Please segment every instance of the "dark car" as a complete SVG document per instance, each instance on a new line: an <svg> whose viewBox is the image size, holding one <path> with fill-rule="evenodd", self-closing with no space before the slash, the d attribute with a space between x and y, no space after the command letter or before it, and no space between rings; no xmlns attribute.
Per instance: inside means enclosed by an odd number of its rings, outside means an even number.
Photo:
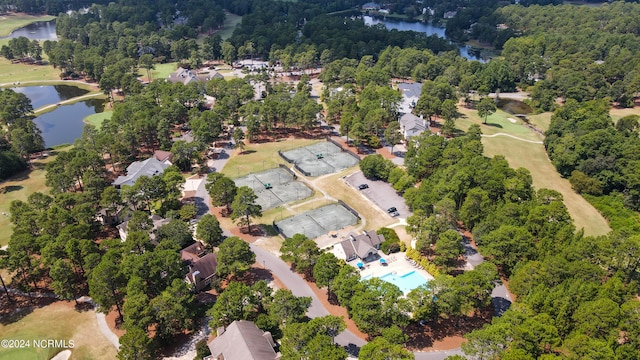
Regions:
<svg viewBox="0 0 640 360"><path fill-rule="evenodd" d="M369 188L368 184L360 184L358 187L359 191L360 190L368 189Z"/></svg>
<svg viewBox="0 0 640 360"><path fill-rule="evenodd" d="M391 207L387 209L387 212L390 213L397 212L397 208L395 207Z"/></svg>

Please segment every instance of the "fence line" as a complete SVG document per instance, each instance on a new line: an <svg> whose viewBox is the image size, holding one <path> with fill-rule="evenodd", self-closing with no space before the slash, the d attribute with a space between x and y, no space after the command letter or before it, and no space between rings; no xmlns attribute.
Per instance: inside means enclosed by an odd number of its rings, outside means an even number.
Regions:
<svg viewBox="0 0 640 360"><path fill-rule="evenodd" d="M344 207L355 216L359 220L361 220L361 218L358 213L357 211L356 211L348 205L343 201L342 200L338 200L338 203Z"/></svg>

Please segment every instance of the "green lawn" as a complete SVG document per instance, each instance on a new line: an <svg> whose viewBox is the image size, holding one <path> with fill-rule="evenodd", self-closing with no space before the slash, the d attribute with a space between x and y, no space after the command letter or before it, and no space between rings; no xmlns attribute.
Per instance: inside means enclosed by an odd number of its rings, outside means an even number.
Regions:
<svg viewBox="0 0 640 360"><path fill-rule="evenodd" d="M554 114L551 112L546 112L542 113L533 115L527 115L527 116L532 124L537 128L543 131L547 131L549 127L551 119L551 116Z"/></svg>
<svg viewBox="0 0 640 360"><path fill-rule="evenodd" d="M166 78L173 72L177 70L177 62L172 62L170 63L160 64L156 64L154 69L151 72L152 79L157 79ZM142 75L146 77L146 70L142 69L139 71Z"/></svg>
<svg viewBox="0 0 640 360"><path fill-rule="evenodd" d="M482 124L483 120L477 114L477 110L468 109L463 107L459 107L459 111L462 115L462 117L456 121L457 127L465 131L472 124L481 124L482 133L486 135L491 135L499 133L506 133L524 139L534 141L540 141L542 140L541 136L535 133L525 126L523 121L501 110L496 111L495 113L488 117L487 124Z"/></svg>
<svg viewBox="0 0 640 360"><path fill-rule="evenodd" d="M605 218L587 201L573 190L568 180L561 177L547 157L543 144L529 143L506 137L482 138L485 156L504 155L512 168L524 167L530 171L533 179L533 185L536 189L545 188L556 190L563 195L565 204L574 221L577 229L584 228L586 235L604 235L611 230Z"/></svg>
<svg viewBox="0 0 640 360"><path fill-rule="evenodd" d="M216 34L220 35L223 40L230 38L237 25L241 22L242 16L237 15L226 12L225 14L226 16L222 30L216 31Z"/></svg>
<svg viewBox="0 0 640 360"><path fill-rule="evenodd" d="M5 36L9 35L12 31L25 26L31 23L39 21L49 21L55 18L55 16L46 15L42 16L36 16L24 14L16 14L13 13L0 16L0 36Z"/></svg>
<svg viewBox="0 0 640 360"><path fill-rule="evenodd" d="M578 194L574 192L568 180L562 178L548 158L543 145L528 141L542 141L543 137L524 126L522 121L500 110L488 117L487 125L482 124L482 119L478 116L476 111L464 108L458 108L464 117L457 121L457 127L466 130L472 124L480 124L483 135L491 135L499 133L510 134L526 141L515 139L505 136L483 137L484 152L486 156L504 155L511 167L516 168L522 167L529 170L533 179L533 185L536 189L545 188L554 189L563 195L565 204L574 221L577 228L584 228L587 235L599 235L608 233L610 228L606 220L594 207ZM543 125L546 118L550 118L550 113L537 115L535 121ZM515 124L508 118L516 119Z"/></svg>
<svg viewBox="0 0 640 360"><path fill-rule="evenodd" d="M33 344L33 340L64 340L69 344L73 339L72 359L116 359L116 348L100 333L94 311L76 311L71 303L63 302L58 302L42 308L38 308L18 321L5 325L0 325L0 339L31 340L30 346L22 349L14 349L0 348L0 359L6 359L19 360L23 359L28 360L39 359L48 360L62 349L56 348L38 348Z"/></svg>
<svg viewBox="0 0 640 360"><path fill-rule="evenodd" d="M48 65L11 64L11 62L3 58L0 58L0 84L19 82L51 80L60 80L60 71Z"/></svg>
<svg viewBox="0 0 640 360"><path fill-rule="evenodd" d="M45 165L55 159L55 156L49 156L48 158L34 161L33 165L34 169L23 173L3 182L0 182L0 188L7 188L8 192L4 193L0 193L0 230L0 246L7 245L12 233L12 226L8 216L2 215L1 213L9 214L10 203L14 200L19 200L26 201L29 195L35 192L48 192L48 188L45 184ZM72 147L68 146L54 151L67 151Z"/></svg>
<svg viewBox="0 0 640 360"><path fill-rule="evenodd" d="M103 121L109 119L110 119L113 113L113 111L105 111L103 112L90 115L83 119L83 121L87 124L92 125L97 129L101 129Z"/></svg>
<svg viewBox="0 0 640 360"><path fill-rule="evenodd" d="M264 169L268 169L276 167L280 164L287 164L285 160L280 157L277 152L279 150L284 151L299 147L305 146L322 141L320 140L292 139L285 139L281 141L259 144L250 144L246 146L244 154L238 154L239 150L235 149L229 160L221 171L224 174L232 178L237 178L255 172L259 172Z"/></svg>

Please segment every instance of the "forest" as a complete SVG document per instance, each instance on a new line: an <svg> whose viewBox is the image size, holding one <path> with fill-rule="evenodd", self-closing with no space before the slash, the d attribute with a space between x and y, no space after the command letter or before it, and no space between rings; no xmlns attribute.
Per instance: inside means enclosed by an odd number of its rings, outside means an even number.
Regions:
<svg viewBox="0 0 640 360"><path fill-rule="evenodd" d="M424 83L413 113L430 121L441 121L443 136L421 136L410 139L403 169L378 156L365 157L360 166L366 176L391 182L415 214L407 220L409 232L417 239L416 249L407 253L425 263L437 278L405 296L395 286L375 280L359 281L357 270L320 251L314 241L298 235L285 239L279 251L292 268L328 291L372 341L360 350L363 357L388 350L397 358L413 358L401 345L408 341L402 330L423 320L431 324L446 318L461 319L490 309L490 293L495 280L506 279L516 300L510 309L485 327L467 334L463 349L469 357L509 359L636 359L640 353L640 304L637 299L640 261L640 184L637 179L639 117L634 115L612 121L610 107L632 107L638 91L638 68L638 4L616 2L595 8L528 1L515 5L473 2L424 1L439 12L459 10L446 29L453 37L477 23L471 34L504 49L501 56L486 63L464 60L447 41L410 32L391 31L327 13L351 9L365 1L222 1L206 7L199 1L92 2L86 13L61 14L56 21L60 40L43 42L41 50L23 39L7 43L0 53L4 58L42 56L61 71L61 77L96 81L113 105L113 115L100 129L88 126L74 148L46 166L50 194L37 193L11 204L13 231L8 250L0 252L0 266L15 273L12 284L26 291L48 287L66 300L88 293L105 309L116 307L126 333L119 357L151 358L178 333L195 327L194 319L208 314L214 327L240 319L252 320L280 340L283 358L305 358L318 351L326 358L344 359L347 353L332 340L346 325L336 317L305 319L309 298L297 298L285 290L272 291L264 282L246 283L239 281L256 258L247 243L233 236L222 240L219 222L211 215L195 235L212 251L218 247L219 277L230 281L213 306L198 306L184 279L179 250L195 241L188 222L195 217L195 206L178 202L182 173L204 168L204 151L218 140L234 139L237 146L266 134L312 132L320 119L340 126L340 131L359 148L399 144L397 120L400 94L389 85L392 77ZM528 90L535 110L554 111L544 144L558 172L606 216L614 230L606 236L589 237L576 230L558 191L532 188L532 177L526 169L511 169L504 157L484 157L479 125L462 132L456 128L459 100L485 114L496 111L488 92ZM234 61L258 57L289 71L322 67L322 106L311 96L310 77L303 73L297 86L274 83L266 71L237 79L182 85L149 78L145 85L137 78L161 63L174 61L187 68L197 68L211 60ZM28 167L31 154L44 148L29 99L10 90L0 90L0 175L16 173ZM225 215L247 228L261 213L250 190L235 187L229 178L210 174L206 185L215 205L226 207ZM147 157L159 148L173 153L175 163L160 177L144 178L119 192L108 184L130 163ZM130 208L129 240L105 239L95 215L100 209L113 213ZM470 272L455 273L462 230L469 231L487 263ZM28 12L57 13L71 6L61 1L5 1L0 4ZM224 41L214 32L224 21L224 11L246 16L230 38ZM151 212L168 219L151 240L148 234ZM180 129L192 130L194 142L173 141ZM264 89L263 99L254 100L255 85ZM210 109L204 106L205 95L217 99ZM504 32L495 30L498 23L507 25ZM397 8L414 5L397 0Z"/></svg>

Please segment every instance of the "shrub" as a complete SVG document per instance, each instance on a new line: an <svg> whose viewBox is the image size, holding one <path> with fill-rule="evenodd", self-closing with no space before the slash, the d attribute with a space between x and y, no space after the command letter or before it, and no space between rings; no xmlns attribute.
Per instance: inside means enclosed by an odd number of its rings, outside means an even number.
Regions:
<svg viewBox="0 0 640 360"><path fill-rule="evenodd" d="M363 158L359 165L361 170L366 178L373 180L382 180L386 181L389 176L390 171L396 166L390 160L384 159L379 153L374 155L369 155Z"/></svg>

